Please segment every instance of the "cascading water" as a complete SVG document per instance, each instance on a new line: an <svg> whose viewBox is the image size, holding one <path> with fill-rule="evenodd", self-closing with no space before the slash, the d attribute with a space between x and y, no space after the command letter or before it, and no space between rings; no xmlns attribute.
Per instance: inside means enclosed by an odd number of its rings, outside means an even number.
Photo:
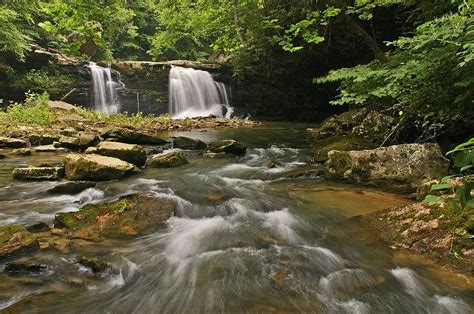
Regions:
<svg viewBox="0 0 474 314"><path fill-rule="evenodd" d="M172 116L176 119L191 117L200 117L212 115L219 117L230 117L233 111L229 104L229 100L226 86L222 83L214 81L210 73L201 70L197 70L190 68L172 67L169 76L169 109Z"/></svg>
<svg viewBox="0 0 474 314"><path fill-rule="evenodd" d="M118 90L124 87L123 83L120 80L120 72L113 70L110 66L106 68L99 66L95 63L92 62L88 65L91 70L92 78L94 101L95 110L109 114L113 114L119 111L121 103ZM116 78L116 82L113 78L114 75Z"/></svg>

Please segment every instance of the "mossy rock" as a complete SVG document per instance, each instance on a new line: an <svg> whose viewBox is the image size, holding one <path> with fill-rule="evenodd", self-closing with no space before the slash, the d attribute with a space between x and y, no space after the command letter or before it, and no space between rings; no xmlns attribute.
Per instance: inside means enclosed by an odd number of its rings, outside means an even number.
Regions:
<svg viewBox="0 0 474 314"><path fill-rule="evenodd" d="M177 167L189 164L189 162L186 158L184 154L181 152L170 152L172 153L161 154L163 155L158 155L153 157L149 160L147 165L152 168L168 168Z"/></svg>
<svg viewBox="0 0 474 314"><path fill-rule="evenodd" d="M46 134L42 134L44 135L30 135L30 138L29 136L28 140L32 146L52 145L55 142L59 140L59 136Z"/></svg>
<svg viewBox="0 0 474 314"><path fill-rule="evenodd" d="M84 150L99 143L99 139L97 135L93 134L85 133L80 133L75 136L61 136L58 141L61 147L62 147L75 150Z"/></svg>
<svg viewBox="0 0 474 314"><path fill-rule="evenodd" d="M11 153L11 155L20 156L31 156L32 154L32 150L28 148L17 148L19 149L14 149Z"/></svg>
<svg viewBox="0 0 474 314"><path fill-rule="evenodd" d="M146 151L142 146L134 144L129 144L117 142L105 141L98 144L97 147L92 147L88 148L85 152L87 154L97 154L99 155L117 158L130 163L134 164L138 166L143 166L147 159Z"/></svg>
<svg viewBox="0 0 474 314"><path fill-rule="evenodd" d="M245 155L247 147L246 147L240 143L232 139L226 139L228 140L223 140L215 142L209 144L208 151L212 153L224 153L232 155L241 156Z"/></svg>
<svg viewBox="0 0 474 314"><path fill-rule="evenodd" d="M171 199L162 197L157 197L147 194L132 194L121 198L112 202L97 204L88 204L83 207L77 212L61 213L56 214L55 219L55 227L68 229L74 231L85 231L105 237L137 236L152 233L164 222L171 217L176 208L176 202Z"/></svg>
<svg viewBox="0 0 474 314"><path fill-rule="evenodd" d="M26 141L19 139L6 137L0 136L0 147L13 148L24 148L28 146L28 144Z"/></svg>
<svg viewBox="0 0 474 314"><path fill-rule="evenodd" d="M6 226L0 227L0 259L17 254L37 249L39 248L38 242L34 235L27 231L25 227L17 225Z"/></svg>
<svg viewBox="0 0 474 314"><path fill-rule="evenodd" d="M328 159L328 155L329 151L334 150L340 151L361 150L372 149L377 148L377 145L360 137L350 135L346 136L338 136L332 137L322 140L316 141L313 145L314 156L313 159L314 161L323 163Z"/></svg>
<svg viewBox="0 0 474 314"><path fill-rule="evenodd" d="M186 150L206 150L208 146L204 141L198 140L186 137L176 137L174 138L173 139L173 146L174 148L178 148Z"/></svg>

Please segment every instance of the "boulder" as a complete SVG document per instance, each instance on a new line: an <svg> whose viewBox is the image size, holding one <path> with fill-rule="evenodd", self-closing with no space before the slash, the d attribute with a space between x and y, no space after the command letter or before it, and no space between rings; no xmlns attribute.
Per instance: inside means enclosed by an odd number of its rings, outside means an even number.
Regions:
<svg viewBox="0 0 474 314"><path fill-rule="evenodd" d="M77 107L71 104L67 103L63 101L49 101L48 103L48 107L52 109L58 110L69 111L77 111L78 109Z"/></svg>
<svg viewBox="0 0 474 314"><path fill-rule="evenodd" d="M94 273L101 273L106 272L111 269L112 269L112 265L103 260L97 258L93 258L81 257L77 263L88 268Z"/></svg>
<svg viewBox="0 0 474 314"><path fill-rule="evenodd" d="M18 225L11 225L9 226L0 226L0 259L10 256L28 251L34 250L40 248L37 239L29 232L23 227Z"/></svg>
<svg viewBox="0 0 474 314"><path fill-rule="evenodd" d="M51 194L68 194L70 195L77 194L89 188L92 188L96 186L96 182L80 181L69 181L71 182L66 182L58 185L48 190L47 192Z"/></svg>
<svg viewBox="0 0 474 314"><path fill-rule="evenodd" d="M380 142L384 140L391 131L395 123L395 119L389 116L379 113L381 112L371 111L365 117L361 123L352 129L352 134L359 136L373 142Z"/></svg>
<svg viewBox="0 0 474 314"><path fill-rule="evenodd" d="M332 150L345 151L354 150L358 150L373 149L379 146L375 144L358 136L349 135L347 136L339 136L331 137L321 140L314 142L313 147L314 155L313 160L316 162L325 162L328 158L328 152Z"/></svg>
<svg viewBox="0 0 474 314"><path fill-rule="evenodd" d="M169 143L161 138L155 135L146 133L140 131L123 128L110 128L101 133L101 137L105 139L115 138L122 142L132 144L157 145L163 145Z"/></svg>
<svg viewBox="0 0 474 314"><path fill-rule="evenodd" d="M50 145L59 140L59 136L53 135L49 135L46 134L42 135L31 135L28 139L28 140L32 146Z"/></svg>
<svg viewBox="0 0 474 314"><path fill-rule="evenodd" d="M166 168L177 167L185 165L190 163L182 152L169 152L171 153L167 153L158 155L151 157L147 164L149 167L154 168Z"/></svg>
<svg viewBox="0 0 474 314"><path fill-rule="evenodd" d="M212 153L224 153L232 155L241 156L245 155L246 151L247 148L240 143L234 140L230 139L226 140L223 140L211 143L209 146L208 151Z"/></svg>
<svg viewBox="0 0 474 314"><path fill-rule="evenodd" d="M448 166L448 160L443 157L439 145L435 144L402 144L370 150L356 151L339 151L333 150L328 153L329 158L324 165L326 173L329 178L382 187L392 190L402 192L411 192L416 191L417 187L424 181L442 177L447 174Z"/></svg>
<svg viewBox="0 0 474 314"><path fill-rule="evenodd" d="M65 170L66 176L69 180L80 181L104 181L118 179L126 177L141 171L132 164L117 158L109 157L93 154L70 154L65 157Z"/></svg>
<svg viewBox="0 0 474 314"><path fill-rule="evenodd" d="M14 149L11 153L11 155L22 156L31 156L32 154L32 150L29 148L17 148L19 149Z"/></svg>
<svg viewBox="0 0 474 314"><path fill-rule="evenodd" d="M143 147L135 144L127 144L116 142L107 141L99 143L97 147L91 147L86 150L85 154L96 154L111 157L117 158L139 166L143 166L147 159L146 151Z"/></svg>
<svg viewBox="0 0 474 314"><path fill-rule="evenodd" d="M206 150L209 146L204 142L203 141L190 138L186 137L174 137L173 140L173 147L176 148L187 150Z"/></svg>
<svg viewBox="0 0 474 314"><path fill-rule="evenodd" d="M5 265L4 272L10 275L16 275L33 274L40 273L43 271L47 270L48 266L44 264L37 263L33 261L29 260L24 260L20 261L17 261L11 262Z"/></svg>
<svg viewBox="0 0 474 314"><path fill-rule="evenodd" d="M14 179L25 180L60 180L64 175L64 167L28 167L26 168L14 168L12 174Z"/></svg>
<svg viewBox="0 0 474 314"><path fill-rule="evenodd" d="M28 144L26 141L14 138L11 138L0 136L0 147L13 148L23 148L28 146Z"/></svg>
<svg viewBox="0 0 474 314"><path fill-rule="evenodd" d="M88 148L89 147L94 146L99 142L99 138L95 134L89 133L79 133L75 136L61 136L58 141L60 146L62 147L71 149L76 150L83 150Z"/></svg>
<svg viewBox="0 0 474 314"><path fill-rule="evenodd" d="M176 208L176 203L173 199L164 197L157 197L150 194L133 194L119 198L117 201L98 204L88 204L82 207L80 211L67 213L58 213L55 217L55 227L67 229L71 231L78 231L98 234L105 237L135 236L149 234L156 231L159 226L172 216Z"/></svg>

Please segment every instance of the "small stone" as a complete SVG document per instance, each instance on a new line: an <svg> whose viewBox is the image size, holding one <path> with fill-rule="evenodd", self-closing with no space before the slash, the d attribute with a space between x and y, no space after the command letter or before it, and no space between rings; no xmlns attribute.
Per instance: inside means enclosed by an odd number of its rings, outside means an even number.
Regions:
<svg viewBox="0 0 474 314"><path fill-rule="evenodd" d="M100 273L105 272L112 268L111 264L108 263L100 259L96 258L91 258L81 257L78 262L80 264L88 268L90 268L93 273Z"/></svg>
<svg viewBox="0 0 474 314"><path fill-rule="evenodd" d="M172 153L168 153L155 156L151 157L147 164L149 167L154 168L166 168L177 167L185 165L190 163L182 152L170 152Z"/></svg>
<svg viewBox="0 0 474 314"><path fill-rule="evenodd" d="M223 140L211 143L209 146L208 151L214 153L224 153L232 155L241 156L245 155L246 151L247 148L240 143L234 140L230 139L228 140Z"/></svg>
<svg viewBox="0 0 474 314"><path fill-rule="evenodd" d="M77 194L89 188L92 188L96 186L96 182L82 181L69 181L71 182L66 182L58 185L48 190L47 192L51 194L67 194L72 195Z"/></svg>

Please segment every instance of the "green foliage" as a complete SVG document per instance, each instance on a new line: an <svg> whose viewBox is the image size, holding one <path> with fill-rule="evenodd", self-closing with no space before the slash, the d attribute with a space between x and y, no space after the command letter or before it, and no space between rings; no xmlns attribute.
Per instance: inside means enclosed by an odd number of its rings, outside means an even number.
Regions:
<svg viewBox="0 0 474 314"><path fill-rule="evenodd" d="M474 164L474 138L471 139L457 146L451 151L447 152L447 155L453 155L453 163L455 167L459 169L460 172L472 171Z"/></svg>
<svg viewBox="0 0 474 314"><path fill-rule="evenodd" d="M0 52L8 52L14 54L18 59L23 60L25 56L25 52L28 50L28 46L32 39L31 37L22 30L19 24L19 17L18 13L4 6L0 6Z"/></svg>
<svg viewBox="0 0 474 314"><path fill-rule="evenodd" d="M0 121L2 125L9 125L13 126L22 125L32 125L49 126L55 115L48 107L49 95L46 93L41 94L27 93L25 103L23 104L15 103L7 108L6 112L0 112Z"/></svg>
<svg viewBox="0 0 474 314"><path fill-rule="evenodd" d="M464 128L466 123L474 123L472 107L474 94L474 20L470 12L464 13L449 14L425 23L418 27L414 37L403 37L389 44L397 49L390 58L388 63L382 64L376 61L363 65L331 71L327 76L315 79L315 83L340 82L339 97L330 103L336 105L368 105L380 110L391 109L404 112L410 118L406 120L420 129L431 130L430 135L434 137L450 128L456 129L457 124Z"/></svg>

